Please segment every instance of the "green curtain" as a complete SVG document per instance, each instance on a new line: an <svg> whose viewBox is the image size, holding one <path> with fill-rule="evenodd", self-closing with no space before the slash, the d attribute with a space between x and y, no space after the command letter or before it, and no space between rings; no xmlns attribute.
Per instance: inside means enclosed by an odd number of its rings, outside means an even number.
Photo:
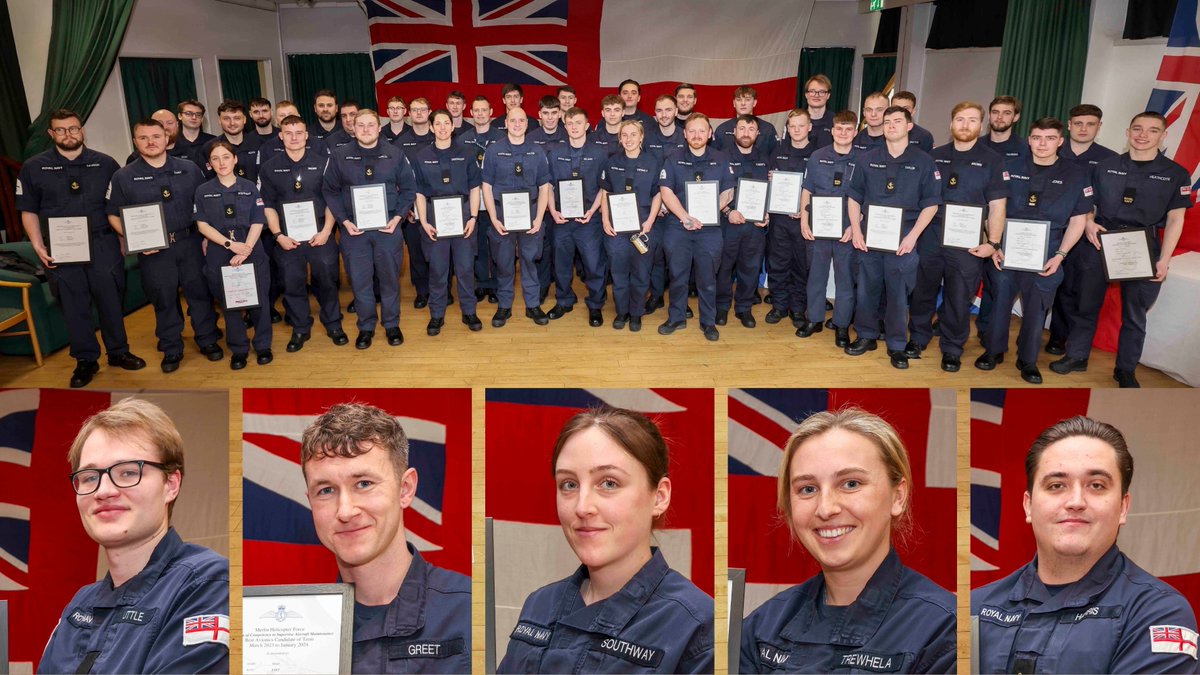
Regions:
<svg viewBox="0 0 1200 675"><path fill-rule="evenodd" d="M867 95L876 91L884 90L888 83L893 77L895 73L897 60L895 55L864 55L862 81L859 110L861 116L862 103Z"/></svg>
<svg viewBox="0 0 1200 675"><path fill-rule="evenodd" d="M129 124L149 116L155 111L163 108L174 110L179 101L197 98L197 90L192 60L187 59L134 58L121 57L119 62Z"/></svg>
<svg viewBox="0 0 1200 675"><path fill-rule="evenodd" d="M218 65L223 99L241 101L247 108L247 115L249 114L248 107L251 99L263 96L263 91L258 62L254 60L219 60Z"/></svg>
<svg viewBox="0 0 1200 675"><path fill-rule="evenodd" d="M51 112L64 107L73 110L86 120L94 108L105 83L114 66L119 48L124 36L135 0L54 0L52 12L52 31L49 46L43 102L39 116L29 127L30 132L24 153L26 158L49 148L53 144L46 130Z"/></svg>
<svg viewBox="0 0 1200 675"><path fill-rule="evenodd" d="M1019 136L1025 136L1032 122L1042 117L1053 116L1065 121L1069 109L1080 102L1088 49L1090 0L1010 0L996 86L996 95L1012 95L1022 102L1022 115L1013 132Z"/></svg>
<svg viewBox="0 0 1200 675"><path fill-rule="evenodd" d="M321 89L331 89L337 94L338 100L354 99L364 106L377 107L373 65L368 53L341 53L337 54L293 54L288 56L292 100L296 102L301 114L309 125L318 123L312 108L312 103L315 92Z"/></svg>
<svg viewBox="0 0 1200 675"><path fill-rule="evenodd" d="M27 100L19 66L11 22L6 1L0 3L0 118L3 122L0 126L0 155L20 160L25 143L28 139L30 120Z"/></svg>
<svg viewBox="0 0 1200 675"><path fill-rule="evenodd" d="M825 74L832 82L831 94L827 103L827 109L834 113L848 108L853 66L854 49L847 47L835 47L831 48L803 48L798 66L796 107L808 108L803 89L808 78L819 73Z"/></svg>

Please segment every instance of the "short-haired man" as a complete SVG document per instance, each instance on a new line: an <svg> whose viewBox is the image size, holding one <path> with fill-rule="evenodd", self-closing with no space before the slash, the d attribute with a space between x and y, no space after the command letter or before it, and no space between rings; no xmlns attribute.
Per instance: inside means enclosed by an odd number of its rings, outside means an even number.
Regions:
<svg viewBox="0 0 1200 675"><path fill-rule="evenodd" d="M274 157L285 153L285 148L282 137L282 120L292 116L299 117L299 109L294 102L286 100L280 100L275 107L275 125L280 132L265 140L259 149L258 161L261 175L261 167L269 160ZM317 156L327 158L329 153L325 142L315 138L306 132L307 139L304 150L313 152Z"/></svg>
<svg viewBox="0 0 1200 675"><path fill-rule="evenodd" d="M409 461L410 444L407 435L395 417L371 405L337 404L320 416L304 431L301 441L301 459L314 526L320 542L334 554L341 581L355 584L355 611L352 671L364 673L465 673L471 670L471 580L463 575L430 565L406 538L405 511L416 498L419 474Z"/></svg>
<svg viewBox="0 0 1200 675"><path fill-rule="evenodd" d="M470 125L464 126L464 112L466 108L466 100L464 95L461 91L453 90L448 95L446 101L446 109L450 114L455 136Z"/></svg>
<svg viewBox="0 0 1200 675"><path fill-rule="evenodd" d="M601 120L592 132L589 139L594 144L606 150L609 157L624 152L619 142L619 132L623 117L624 104L619 96L610 94L605 96L601 101Z"/></svg>
<svg viewBox="0 0 1200 675"><path fill-rule="evenodd" d="M150 119L156 120L161 123L167 136L166 147L167 154L195 161L191 148L185 146L181 148L177 142L180 134L180 128L178 119L174 113L167 109L159 109L150 115ZM137 159L139 155L135 147L134 151L125 159L126 166Z"/></svg>
<svg viewBox="0 0 1200 675"><path fill-rule="evenodd" d="M674 97L677 105L676 122L681 128L685 125L688 117L694 112L697 101L697 93L695 87L689 83L679 83L674 90Z"/></svg>
<svg viewBox="0 0 1200 675"><path fill-rule="evenodd" d="M768 324L775 324L789 317L797 329L804 322L807 305L807 280L809 269L809 241L802 236L801 213L791 214L776 214L767 233L766 264L772 307L764 318ZM770 170L806 174L808 161L816 147L811 141L811 118L806 110L798 108L789 112L786 119L785 136L770 155Z"/></svg>
<svg viewBox="0 0 1200 675"><path fill-rule="evenodd" d="M320 89L314 95L313 109L319 123L310 130L310 137L317 140L326 141L329 136L342 128L337 122L338 110L337 97L334 91L329 89Z"/></svg>
<svg viewBox="0 0 1200 675"><path fill-rule="evenodd" d="M880 332L879 310L882 296L886 293L884 321L886 346L891 365L898 369L908 369L908 358L919 358L919 353L908 352L908 298L915 285L920 258L916 248L918 239L932 220L942 199L936 168L930 156L907 142L912 116L903 107L893 106L886 109L881 117L885 144L864 152L855 160L858 166L849 183L847 208L855 247L861 252L858 274L854 325L857 337L844 351L849 355L858 356L875 349ZM869 250L865 242L864 226L869 230L870 210L879 206L901 210L900 242L897 250Z"/></svg>
<svg viewBox="0 0 1200 675"><path fill-rule="evenodd" d="M828 108L832 93L832 82L824 73L818 73L808 78L804 85L805 108L809 114L811 122L810 135L809 139L818 149L832 143L831 131L833 124L833 115Z"/></svg>
<svg viewBox="0 0 1200 675"><path fill-rule="evenodd" d="M754 147L767 156L772 152L777 144L777 130L771 123L760 117L755 116L753 111L757 104L757 92L754 87L746 86L739 86L734 90L733 105L735 112L734 117L724 122L716 128L712 142L716 148L732 154L736 146L735 133L738 121L742 116L749 115L755 118L758 133Z"/></svg>
<svg viewBox="0 0 1200 675"><path fill-rule="evenodd" d="M500 118L499 128L506 131L507 115L508 111L513 109L522 107L524 98L523 93L523 89L520 84L514 83L510 83L503 86L501 92L501 98L504 105L505 115Z"/></svg>
<svg viewBox="0 0 1200 675"><path fill-rule="evenodd" d="M408 213L401 224L402 233L409 256L410 281L415 291L413 305L414 309L423 309L428 306L431 289L429 279L430 270L422 246L422 230L413 213ZM393 145L401 149L407 158L414 158L423 149L434 144L435 139L430 121L432 111L430 102L425 97L417 97L410 101L409 112L410 116L408 128L396 137ZM448 297L450 302L454 301L452 292Z"/></svg>
<svg viewBox="0 0 1200 675"><path fill-rule="evenodd" d="M382 127L382 135L388 142L393 143L398 136L406 131L405 117L407 109L405 100L401 97L397 96L392 96L387 100L386 113L389 120Z"/></svg>
<svg viewBox="0 0 1200 675"><path fill-rule="evenodd" d="M1095 141L1102 125L1102 109L1090 104L1080 104L1070 109L1067 127L1070 138L1059 150L1059 157L1074 162L1090 173L1093 167L1100 162L1118 154ZM1065 354L1065 345L1070 329L1067 309L1063 303L1065 297L1077 297L1078 267L1069 260L1063 262L1064 278L1059 291L1055 296L1054 305L1051 315L1050 336L1045 348L1047 353L1060 356Z"/></svg>
<svg viewBox="0 0 1200 675"><path fill-rule="evenodd" d="M339 242L354 293L359 333L355 343L356 349L369 349L372 343L378 320L383 325L389 345L398 346L404 342L400 326L400 297L399 278L403 257L403 236L395 231L415 201L415 175L403 151L381 139L379 116L374 110L364 109L356 117L354 142L334 150L323 180L323 194L327 206L343 229ZM352 187L377 183L384 183L388 221L383 229L361 230L354 221L355 213ZM379 313L373 283L377 278L379 286Z"/></svg>
<svg viewBox="0 0 1200 675"><path fill-rule="evenodd" d="M858 120L854 111L844 110L832 116L831 144L815 150L807 162L801 199L801 234L808 242L811 256L806 284L806 320L798 325L796 335L806 339L824 328L826 292L829 272L832 263L835 288L835 304L829 324L835 331L835 344L839 349L849 346L849 328L854 316L855 297L854 258L855 252L846 208L846 188L856 168L856 153L853 143ZM812 232L811 206L813 197L834 197L841 202L841 224L843 235L839 240L817 239Z"/></svg>
<svg viewBox="0 0 1200 675"><path fill-rule="evenodd" d="M585 302L589 312L589 326L598 327L603 323L602 310L605 300L605 285L606 267L604 263L600 178L604 162L609 157L606 150L588 141L587 134L589 126L587 114L581 107L567 110L565 122L567 142L549 145L548 159L552 190L555 196L548 204L555 231L553 251L556 292L556 302L547 315L553 321L572 311L577 298L571 284L577 252L583 263L584 279L588 292ZM568 218L562 214L559 191L562 181L582 180L583 217Z"/></svg>
<svg viewBox="0 0 1200 675"><path fill-rule="evenodd" d="M678 124L676 115L677 105L675 98L667 94L662 94L655 101L655 117L656 123L645 129L644 149L655 154L661 159L677 151L681 151L687 147L682 124Z"/></svg>
<svg viewBox="0 0 1200 675"><path fill-rule="evenodd" d="M1009 176L1003 157L977 141L982 132L983 110L980 104L963 100L952 109L950 127L952 142L936 147L931 154L938 169L943 197L952 204L981 208L981 225L986 231L986 241L969 249L942 246L947 207L940 206L937 215L918 243L921 264L910 302L910 349L918 354L931 343L933 335L932 316L937 309L940 331L941 369L947 372L958 372L965 344L970 335L970 313L987 263L999 248L1006 216L1006 203L1009 196ZM940 310L936 308L940 290L943 299Z"/></svg>
<svg viewBox="0 0 1200 675"><path fill-rule="evenodd" d="M1102 161L1091 171L1097 209L1084 230L1088 243L1078 247L1077 274L1072 297L1063 298L1070 328L1064 357L1051 364L1051 369L1060 374L1086 370L1106 287L1099 232L1146 231L1150 236L1150 251L1155 276L1149 280L1119 281L1122 300L1121 323L1114 377L1122 388L1139 387L1135 374L1145 339L1146 315L1157 299L1182 232L1185 210L1192 207L1191 179L1187 170L1159 151L1167 135L1165 118L1161 114L1149 111L1134 115L1126 132L1129 152Z"/></svg>
<svg viewBox="0 0 1200 675"><path fill-rule="evenodd" d="M984 145L1004 156L1008 161L1029 157L1029 145L1021 138L1013 134L1013 128L1020 119L1022 108L1021 102L1013 96L1003 95L995 97L990 103L988 110L990 132L981 138Z"/></svg>
<svg viewBox="0 0 1200 675"><path fill-rule="evenodd" d="M326 136L323 140L330 152L343 147L352 143L355 137L355 123L357 114L361 108L360 104L354 99L346 99L339 104L337 108L341 127Z"/></svg>
<svg viewBox="0 0 1200 675"><path fill-rule="evenodd" d="M670 280L670 302L667 320L657 328L660 335L668 335L686 326L689 277L694 272L699 304L699 320L704 337L711 342L719 340L719 332L716 326L716 273L721 262L723 238L722 227L707 226L689 213L681 197L686 195L686 183L697 181L717 181L719 192L718 206L722 211L732 202L737 182L730 167L728 155L708 144L712 131L710 119L702 113L693 113L686 124L684 133L689 147L665 160L658 183L662 200L669 213L662 225L665 229L663 244L666 251Z"/></svg>
<svg viewBox="0 0 1200 675"><path fill-rule="evenodd" d="M508 109L505 123L506 137L492 143L487 149L482 169L483 203L493 227L486 233L497 270L499 307L491 322L494 328L503 327L512 315L512 305L514 300L515 260L519 258L521 266L521 277L526 316L539 325L546 325L550 320L540 306L540 288L537 260L543 250L543 220L550 197L549 169L545 153L526 139L528 116L519 106ZM503 193L520 191L528 193L532 227L528 230L510 232L505 226L503 213L499 207Z"/></svg>
<svg viewBox="0 0 1200 675"><path fill-rule="evenodd" d="M626 79L621 82L618 88L618 94L624 103L623 120L633 119L642 122L644 128L648 129L655 122L653 117L638 108L641 97L640 90L640 85L636 80Z"/></svg>
<svg viewBox="0 0 1200 675"><path fill-rule="evenodd" d="M933 149L934 139L929 131L914 122L912 130L909 135L909 142L928 154ZM908 91L900 91L893 95L891 104L902 107L908 110L911 116L915 119L917 102L916 95Z"/></svg>
<svg viewBox="0 0 1200 675"><path fill-rule="evenodd" d="M247 118L241 101L225 100L218 108L218 118L223 133L215 138L227 140L234 148L237 161L234 172L237 176L253 182L257 180L258 162L258 151L263 143L263 137L253 133L249 134L245 133ZM202 148L199 164L208 179L214 178L216 174L207 161L208 151L212 144L212 140Z"/></svg>
<svg viewBox="0 0 1200 675"><path fill-rule="evenodd" d="M560 108L559 98L552 96L544 96L539 101L539 109L538 116L539 126L527 133L526 140L532 143L548 153L552 145L566 142L567 134L561 123L566 112Z"/></svg>
<svg viewBox="0 0 1200 675"><path fill-rule="evenodd" d="M716 277L716 325L725 325L731 304L737 318L745 328L755 328L756 322L751 311L758 286L759 276L763 263L766 241L766 230L770 216L765 213L763 221L752 221L735 208L736 204L732 203L723 209L726 222L722 224L724 238L721 258ZM751 113L737 116L733 147L726 152L729 165L735 181L743 178L766 181L770 171L770 155L756 143L759 137L758 121Z"/></svg>
<svg viewBox="0 0 1200 675"><path fill-rule="evenodd" d="M201 168L191 161L166 155L165 149L165 130L155 120L143 120L134 125L133 134L140 158L115 173L111 182L107 207L108 218L114 229L124 235L121 207L160 203L165 217L167 247L161 250L141 252L138 259L144 287L155 312L157 347L162 354L161 371L168 374L178 369L182 360L184 344L182 338L184 320L179 301L180 290L186 300L195 339L202 353L211 361L221 360L224 354L217 342L219 335L213 297L203 273L204 257L201 237L193 225L195 191L204 181Z"/></svg>
<svg viewBox="0 0 1200 675"><path fill-rule="evenodd" d="M476 162L481 171L488 146L505 136L505 132L500 128L492 124L492 107L489 100L484 96L477 96L471 104L472 122L470 128L464 128L457 137L456 142L466 145L473 151ZM497 288L498 284L496 267L492 260L487 232L492 228L491 218L481 202L476 227L477 254L475 264L475 292L477 301L481 301L486 297L490 303L494 304L498 302Z"/></svg>
<svg viewBox="0 0 1200 675"><path fill-rule="evenodd" d="M313 152L308 146L307 126L301 117L293 115L283 119L279 127L284 151L263 162L259 177L259 187L264 204L267 230L274 243L273 256L282 279L283 301L288 322L293 331L286 348L289 353L299 351L310 337L313 324L309 303L310 275L312 290L318 301L321 321L329 338L338 346L348 344L348 337L342 328L342 314L337 297L339 268L338 246L333 234L335 223L333 213L327 208L322 189L329 158L322 153ZM317 232L307 237L299 237L288 222L286 204L310 203Z"/></svg>
<svg viewBox="0 0 1200 675"><path fill-rule="evenodd" d="M854 140L854 147L860 153L885 145L884 128L884 114L890 105L887 96L882 92L877 91L869 94L864 98L863 105L862 128Z"/></svg>
<svg viewBox="0 0 1200 675"><path fill-rule="evenodd" d="M255 97L250 100L248 104L249 116L253 123L257 134L264 137L268 138L276 136L279 130L274 124L271 101L263 97Z"/></svg>
<svg viewBox="0 0 1200 675"><path fill-rule="evenodd" d="M1063 126L1056 118L1041 118L1031 125L1029 139L1031 158L1023 168L1009 162L1010 186L1006 215L1011 219L1050 221L1047 248L1051 252L1041 272L1001 269L1004 252L993 253L996 263L988 272L993 296L992 313L983 341L986 352L977 359L975 366L983 370L993 370L1008 349L1012 306L1018 292L1021 296L1022 312L1016 364L1025 382L1041 385L1042 379L1037 363L1047 313L1064 275L1059 268L1083 235L1087 217L1093 210L1093 191L1089 174L1078 166L1057 156L1063 140Z"/></svg>
<svg viewBox="0 0 1200 675"><path fill-rule="evenodd" d="M1117 546L1118 533L1129 515L1134 462L1123 434L1113 426L1087 417L1078 416L1059 422L1040 433L1025 458L1027 485L1023 501L1026 522L1030 524L1036 547L1036 558L1007 577L971 591L971 614L979 616L979 672L1042 673L1193 673L1197 664L1197 622L1193 611L1181 593L1132 562Z"/></svg>
<svg viewBox="0 0 1200 675"><path fill-rule="evenodd" d="M205 105L194 99L188 99L178 103L176 107L177 117L181 126L181 130L176 141L176 148L180 156L185 156L198 164L202 165L199 157L201 151L215 136L203 130L204 118L206 111Z"/></svg>
<svg viewBox="0 0 1200 675"><path fill-rule="evenodd" d="M556 92L556 96L559 100L560 108L564 113L572 108L576 107L577 101L577 94L575 89L568 85L562 85L557 88Z"/></svg>
<svg viewBox="0 0 1200 675"><path fill-rule="evenodd" d="M37 673L229 673L229 561L206 547L185 543L171 525L171 513L181 490L184 472L184 443L173 421L156 404L130 397L87 419L69 450L70 476L83 528L100 546L109 570L103 579L80 589L66 607L45 648Z"/></svg>
<svg viewBox="0 0 1200 675"><path fill-rule="evenodd" d="M393 144L402 149L408 157L412 157L423 147L433 144L434 137L430 123L430 116L433 111L430 102L425 97L419 97L411 100L409 106L409 126L397 136Z"/></svg>
<svg viewBox="0 0 1200 675"><path fill-rule="evenodd" d="M110 181L119 168L113 158L85 146L85 130L79 115L63 108L50 114L47 132L55 147L26 160L16 181L15 201L26 235L56 288L70 343L70 355L78 362L69 382L72 388L85 387L99 370L100 345L96 338L92 315L93 300L97 309L109 365L131 370L145 368L145 361L131 353L123 318L123 302L125 287L124 259L117 233L106 218L106 195ZM65 226L68 218L85 220L89 243L88 260L78 264L56 264L50 245L53 228Z"/></svg>

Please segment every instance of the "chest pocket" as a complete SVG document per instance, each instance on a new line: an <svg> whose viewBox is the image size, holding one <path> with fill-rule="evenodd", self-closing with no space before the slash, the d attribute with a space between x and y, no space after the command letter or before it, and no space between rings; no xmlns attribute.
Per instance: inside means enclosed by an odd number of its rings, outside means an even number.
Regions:
<svg viewBox="0 0 1200 675"><path fill-rule="evenodd" d="M974 203L983 203L985 199L984 191L987 187L990 176L990 169L985 166L974 166L967 162L953 162L946 168L938 167L945 179L943 183L944 188L943 195L948 201L957 201L970 200Z"/></svg>
<svg viewBox="0 0 1200 675"><path fill-rule="evenodd" d="M1130 173L1124 190L1135 189L1134 201L1133 205L1127 205L1119 198L1124 194L1123 190L1118 196L1118 202L1121 207L1121 219L1132 220L1145 225L1157 224L1166 214L1166 206L1179 188L1174 182L1149 178L1150 173L1138 174Z"/></svg>

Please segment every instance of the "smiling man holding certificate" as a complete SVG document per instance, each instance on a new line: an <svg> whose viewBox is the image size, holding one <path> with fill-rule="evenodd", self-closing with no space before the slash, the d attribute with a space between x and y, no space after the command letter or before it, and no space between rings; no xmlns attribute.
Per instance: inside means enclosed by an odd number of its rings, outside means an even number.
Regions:
<svg viewBox="0 0 1200 675"><path fill-rule="evenodd" d="M334 217L326 205L322 189L323 178L330 160L323 152L309 149L307 125L299 116L291 115L281 120L279 136L286 152L274 154L259 169L259 188L263 198L268 230L277 245L272 251L283 278L283 300L287 319L293 331L286 348L289 353L299 351L310 337L313 324L308 297L310 270L313 290L319 304L321 321L334 345L347 345L348 337L342 328L342 314L337 297L339 268L338 243L333 239Z"/></svg>
<svg viewBox="0 0 1200 675"><path fill-rule="evenodd" d="M404 340L399 324L400 312L399 274L403 259L404 238L396 230L405 214L411 209L415 198L415 175L403 152L385 141L380 143L380 126L378 114L369 108L356 112L354 127L356 140L334 150L324 178L323 191L327 205L337 222L342 225L341 250L354 293L359 333L355 343L356 349L367 349L371 346L378 320L382 322L390 346L399 346ZM380 298L377 314L373 278L378 278Z"/></svg>
<svg viewBox="0 0 1200 675"><path fill-rule="evenodd" d="M849 181L847 209L855 248L861 251L854 323L857 338L844 349L851 357L875 350L880 331L878 311L882 294L886 293L885 336L888 355L893 368L907 369L909 358L919 358L920 354L908 351L908 297L915 285L920 257L916 250L917 241L936 213L942 198L937 170L931 157L907 141L912 119L908 109L893 105L884 111L882 127L885 144L863 152L856 161L857 168Z"/></svg>
<svg viewBox="0 0 1200 675"><path fill-rule="evenodd" d="M336 404L304 430L301 442L301 460L317 537L335 556L341 581L354 584L355 599L354 616L353 673L469 673L471 669L471 583L468 577L430 565L407 539L403 513L415 500L419 475L409 462L410 441L396 418L373 406L358 404Z"/></svg>
<svg viewBox="0 0 1200 675"><path fill-rule="evenodd" d="M919 353L930 344L933 334L932 318L936 308L939 317L941 362L942 371L957 372L960 368L964 346L970 335L971 309L988 261L998 248L1003 230L1009 177L1004 168L1004 157L977 141L982 130L983 109L981 104L965 101L955 106L951 114L952 143L941 145L931 153L940 176L942 195L946 200L918 244L920 264L911 302L909 324L911 335L907 349ZM944 298L940 309L936 306L940 289ZM979 243L985 228L987 241Z"/></svg>
<svg viewBox="0 0 1200 675"><path fill-rule="evenodd" d="M751 311L763 263L769 216L766 212L770 156L763 145L756 142L760 134L757 120L752 114L738 116L734 130L734 143L727 151L730 168L737 181L736 201L722 209L726 220L721 260L717 274L716 325L725 325L730 305L733 304L735 315L745 328L753 328L757 325ZM736 299L734 286L736 276Z"/></svg>
<svg viewBox="0 0 1200 675"><path fill-rule="evenodd" d="M1016 365L1024 381L1041 385L1042 377L1037 365L1045 319L1064 274L1059 267L1085 231L1086 216L1093 208L1091 185L1085 170L1056 154L1064 139L1064 126L1056 118L1042 118L1032 124L1029 137L1030 159L1010 161L1010 194L1006 210L1009 221L1002 250L994 254L995 263L988 272L994 300L983 341L986 352L975 361L975 368L991 370L1002 361L1008 348L1012 307L1017 293L1021 295L1022 313ZM1014 249L1034 251L1040 272L1006 267L1016 256ZM1017 228L1016 223L1044 223L1048 229L1045 241L1039 237L1024 242L1022 233L1039 231L1037 227Z"/></svg>
<svg viewBox="0 0 1200 675"><path fill-rule="evenodd" d="M47 270L47 275L56 285L70 340L70 355L78 361L69 385L74 388L86 386L99 369L100 346L96 339L91 311L94 297L100 320L101 330L110 365L132 370L143 368L146 362L130 352L123 317L122 303L125 281L120 243L105 214L105 193L118 166L111 157L85 147L85 134L80 117L70 110L58 110L50 115L48 132L56 147L31 158L24 164L16 184L16 207L21 213L21 222L35 251ZM60 234L68 234L77 243L69 248L58 242Z"/></svg>

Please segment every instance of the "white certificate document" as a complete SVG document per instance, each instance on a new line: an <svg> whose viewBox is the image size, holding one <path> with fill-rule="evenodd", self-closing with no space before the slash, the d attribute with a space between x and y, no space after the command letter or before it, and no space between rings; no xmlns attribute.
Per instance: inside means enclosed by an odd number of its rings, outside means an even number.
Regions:
<svg viewBox="0 0 1200 675"><path fill-rule="evenodd" d="M147 204L126 206L121 209L121 214L128 253L153 251L168 248L165 219L165 213L161 202Z"/></svg>
<svg viewBox="0 0 1200 675"><path fill-rule="evenodd" d="M386 194L386 185L382 183L377 184L352 186L351 190L353 206L353 221L358 230L377 230L386 228L389 221Z"/></svg>
<svg viewBox="0 0 1200 675"><path fill-rule="evenodd" d="M792 215L799 213L804 172L773 171L771 175L767 207L767 212L779 214Z"/></svg>
<svg viewBox="0 0 1200 675"><path fill-rule="evenodd" d="M284 220L284 231L286 235L298 242L306 242L312 239L319 231L315 210L315 204L313 200L286 202L282 204Z"/></svg>
<svg viewBox="0 0 1200 675"><path fill-rule="evenodd" d="M1137 229L1133 230L1103 232L1099 234L1107 281L1116 281L1150 279L1155 276L1155 266L1151 254L1149 235L1147 229Z"/></svg>
<svg viewBox="0 0 1200 675"><path fill-rule="evenodd" d="M1046 263L1050 226L1050 221L1042 221L1009 219L1006 224L1002 248L1004 256L1003 269L1033 272L1041 272Z"/></svg>
<svg viewBox="0 0 1200 675"><path fill-rule="evenodd" d="M86 216L54 217L48 219L49 239L49 254L54 260L54 264L87 263L91 261L90 254L90 235L88 227L88 220Z"/></svg>
<svg viewBox="0 0 1200 675"><path fill-rule="evenodd" d="M570 219L583 218L587 211L584 197L583 180L580 178L559 180L556 184L556 193L558 200L558 212L565 218Z"/></svg>
<svg viewBox="0 0 1200 675"><path fill-rule="evenodd" d="M868 205L867 218L867 230L865 238L868 249L873 250L896 252L900 245L903 217L903 208L874 205Z"/></svg>
<svg viewBox="0 0 1200 675"><path fill-rule="evenodd" d="M506 192L501 195L502 223L506 230L512 232L528 231L532 229L532 207L529 193L524 191L518 192Z"/></svg>
<svg viewBox="0 0 1200 675"><path fill-rule="evenodd" d="M438 238L460 238L464 236L465 228L465 222L463 218L463 197L459 195L432 198L433 223Z"/></svg>
<svg viewBox="0 0 1200 675"><path fill-rule="evenodd" d="M735 209L750 223L762 222L766 220L766 207L768 187L768 181L746 178L739 178L737 189L737 196Z"/></svg>
<svg viewBox="0 0 1200 675"><path fill-rule="evenodd" d="M843 197L825 196L812 196L810 200L810 228L816 239L839 240L844 236L843 219Z"/></svg>
<svg viewBox="0 0 1200 675"><path fill-rule="evenodd" d="M607 196L610 220L614 231L618 233L630 233L640 231L641 227L641 221L637 203L636 193L609 193Z"/></svg>
<svg viewBox="0 0 1200 675"><path fill-rule="evenodd" d="M719 181L694 181L685 183L685 205L688 215L700 221L703 226L713 226L720 225L719 191Z"/></svg>
<svg viewBox="0 0 1200 675"><path fill-rule="evenodd" d="M341 651L342 596L334 594L312 594L306 595L256 596L246 595L243 599L243 672L249 675L276 673L320 674L339 674Z"/></svg>
<svg viewBox="0 0 1200 675"><path fill-rule="evenodd" d="M252 308L260 305L258 297L254 266L253 263L246 262L238 266L225 266L221 267L224 307L228 310Z"/></svg>
<svg viewBox="0 0 1200 675"><path fill-rule="evenodd" d="M946 202L945 209L942 246L951 248L970 249L980 245L983 221L983 206L958 204Z"/></svg>

